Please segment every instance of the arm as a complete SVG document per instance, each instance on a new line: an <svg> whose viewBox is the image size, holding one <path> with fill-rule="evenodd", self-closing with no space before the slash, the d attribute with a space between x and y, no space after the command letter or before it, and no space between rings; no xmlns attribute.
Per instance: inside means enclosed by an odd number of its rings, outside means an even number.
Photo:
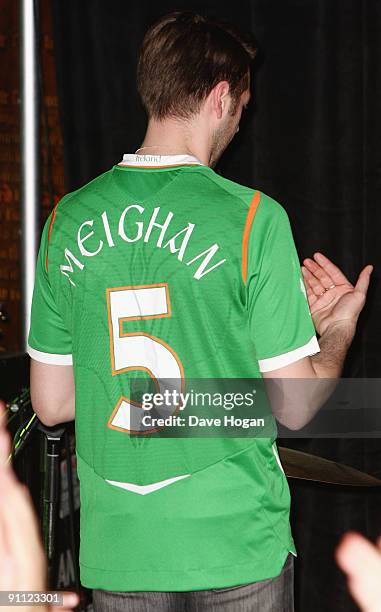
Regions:
<svg viewBox="0 0 381 612"><path fill-rule="evenodd" d="M319 340L320 352L310 357L305 357L287 366L263 374L274 414L280 423L293 430L300 429L310 421L333 392L341 375L346 355L355 334L358 317L365 303L372 266L366 266L360 274L355 287L353 287L339 269L329 260L320 254L316 254L315 258L321 265L311 260L304 260L309 269L303 269L311 313L317 331L321 334ZM306 385L292 383L292 379L308 379Z"/></svg>
<svg viewBox="0 0 381 612"><path fill-rule="evenodd" d="M51 426L75 419L75 387L74 382L73 367L69 365L53 365L40 362L31 358L30 377L30 387L32 406L38 417L45 425Z"/></svg>
<svg viewBox="0 0 381 612"><path fill-rule="evenodd" d="M31 358L30 379L31 398L33 407L37 415L45 425L50 426L74 419L74 400L75 394L72 361L72 342L70 330L65 322L62 303L67 303L68 296L64 299L65 295L59 281L52 284L55 274L60 273L53 267L48 265L49 239L54 219L53 212L46 222L43 230L37 262L31 313L31 324L28 339L28 346L27 350Z"/></svg>

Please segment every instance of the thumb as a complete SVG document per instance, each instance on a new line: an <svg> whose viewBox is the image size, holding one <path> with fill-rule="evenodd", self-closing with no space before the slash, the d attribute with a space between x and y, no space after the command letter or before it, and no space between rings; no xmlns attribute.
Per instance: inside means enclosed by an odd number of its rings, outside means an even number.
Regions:
<svg viewBox="0 0 381 612"><path fill-rule="evenodd" d="M368 289L370 278L371 273L373 270L373 266L371 265L367 265L360 273L357 282L355 286L355 290L359 291L365 295L366 295Z"/></svg>

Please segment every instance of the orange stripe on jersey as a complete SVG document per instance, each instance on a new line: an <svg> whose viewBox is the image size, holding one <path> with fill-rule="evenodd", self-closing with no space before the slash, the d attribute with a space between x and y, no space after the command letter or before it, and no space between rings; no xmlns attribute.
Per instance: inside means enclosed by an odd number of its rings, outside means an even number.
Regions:
<svg viewBox="0 0 381 612"><path fill-rule="evenodd" d="M256 191L251 202L248 213L246 218L242 242L242 277L245 284L246 284L247 274L247 267L248 245L251 227L260 201L260 192Z"/></svg>
<svg viewBox="0 0 381 612"><path fill-rule="evenodd" d="M58 206L58 203L57 203L54 208L52 214L52 215L49 226L48 233L47 243L46 254L46 272L48 269L48 247L50 239L52 229L55 218L57 206Z"/></svg>

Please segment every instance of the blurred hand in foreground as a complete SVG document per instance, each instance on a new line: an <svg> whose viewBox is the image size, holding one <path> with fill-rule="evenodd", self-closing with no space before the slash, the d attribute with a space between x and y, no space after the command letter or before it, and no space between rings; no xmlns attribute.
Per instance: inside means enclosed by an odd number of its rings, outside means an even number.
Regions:
<svg viewBox="0 0 381 612"><path fill-rule="evenodd" d="M10 437L5 425L5 404L0 400L0 591L47 591L47 562L40 536L39 525L35 514L31 497L28 488L19 482L10 464L5 464L11 451ZM25 611L36 612L40 610L46 612L68 612L80 602L77 593L64 593L64 606L22 606L17 609ZM14 606L0 608L8 612L14 611Z"/></svg>

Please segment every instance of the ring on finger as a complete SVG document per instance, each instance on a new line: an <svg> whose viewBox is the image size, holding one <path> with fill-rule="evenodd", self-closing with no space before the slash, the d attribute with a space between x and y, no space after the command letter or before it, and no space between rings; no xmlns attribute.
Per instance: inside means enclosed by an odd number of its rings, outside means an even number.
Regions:
<svg viewBox="0 0 381 612"><path fill-rule="evenodd" d="M327 291L330 289L334 288L337 286L334 284L333 283L330 287L326 288L324 288L320 295L322 295Z"/></svg>

